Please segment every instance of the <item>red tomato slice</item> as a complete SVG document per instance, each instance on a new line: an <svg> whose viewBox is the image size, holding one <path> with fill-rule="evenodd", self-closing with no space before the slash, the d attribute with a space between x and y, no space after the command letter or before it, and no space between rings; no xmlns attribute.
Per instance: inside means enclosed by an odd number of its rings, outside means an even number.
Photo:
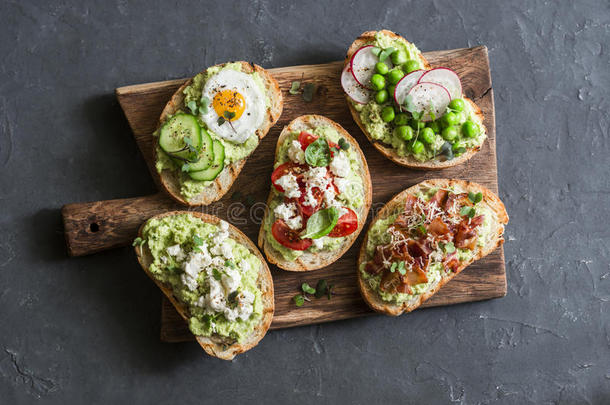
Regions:
<svg viewBox="0 0 610 405"><path fill-rule="evenodd" d="M307 218L308 218L319 209L321 202L323 198L323 194L318 187L313 187L312 192L317 202L314 206L304 205L305 197L305 191L306 190L302 189L301 197L295 200L296 202L301 214Z"/></svg>
<svg viewBox="0 0 610 405"><path fill-rule="evenodd" d="M296 176L298 181L304 170L306 170L306 166L297 164L292 162L287 162L277 167L272 173L271 178L272 183L277 190L281 192L284 192L283 188L277 185L276 181L283 176L288 173L292 173Z"/></svg>
<svg viewBox="0 0 610 405"><path fill-rule="evenodd" d="M346 236L352 233L357 230L358 226L358 221L357 214L352 210L350 208L344 207L348 212L342 215L339 219L336 225L328 235L330 237L341 237Z"/></svg>
<svg viewBox="0 0 610 405"><path fill-rule="evenodd" d="M272 234L275 239L283 246L291 249L300 251L305 250L313 244L312 239L301 239L298 233L290 228L288 226L283 220L279 219L274 222L272 226Z"/></svg>
<svg viewBox="0 0 610 405"><path fill-rule="evenodd" d="M314 135L304 131L303 131L299 134L298 138L298 142L299 141L303 150L306 150L307 147L316 140L317 140L318 137Z"/></svg>

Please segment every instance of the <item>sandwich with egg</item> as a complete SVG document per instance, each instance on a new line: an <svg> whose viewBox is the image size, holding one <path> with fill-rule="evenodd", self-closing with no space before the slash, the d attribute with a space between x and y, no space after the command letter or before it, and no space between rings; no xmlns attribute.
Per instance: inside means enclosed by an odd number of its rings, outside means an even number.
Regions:
<svg viewBox="0 0 610 405"><path fill-rule="evenodd" d="M210 67L190 79L179 88L162 111L158 128L155 132L155 164L163 188L178 202L191 206L206 205L219 199L227 192L242 169L247 159L281 115L283 102L278 83L266 70L252 63L242 62L230 62Z"/></svg>
<svg viewBox="0 0 610 405"><path fill-rule="evenodd" d="M285 270L294 271L305 271L318 269L327 266L341 257L355 241L364 224L371 205L372 187L367 163L357 141L341 126L328 118L318 115L304 115L293 120L282 131L277 141L274 169L271 175L271 188L263 221L259 232L258 245L263 249L268 261Z"/></svg>
<svg viewBox="0 0 610 405"><path fill-rule="evenodd" d="M196 212L174 211L152 217L143 224L134 243L137 258L142 268L163 292L188 324L197 341L208 354L228 361L238 354L255 347L266 333L271 323L274 310L274 294L272 278L266 262L252 241L235 227L214 216Z"/></svg>

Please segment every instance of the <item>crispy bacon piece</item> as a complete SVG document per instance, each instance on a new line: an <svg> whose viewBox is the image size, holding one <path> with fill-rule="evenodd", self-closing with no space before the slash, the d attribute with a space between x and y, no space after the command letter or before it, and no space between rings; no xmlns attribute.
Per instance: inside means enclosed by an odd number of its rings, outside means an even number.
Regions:
<svg viewBox="0 0 610 405"><path fill-rule="evenodd" d="M458 205L462 206L466 205L471 206L474 204L468 199L468 194L466 193L461 193L457 194L451 193L447 198L444 205L444 209L447 211L457 202Z"/></svg>
<svg viewBox="0 0 610 405"><path fill-rule="evenodd" d="M448 196L448 192L446 190L440 189L435 193L435 195L429 200L429 204L430 203L436 202L439 207L443 207Z"/></svg>
<svg viewBox="0 0 610 405"><path fill-rule="evenodd" d="M383 270L384 268L382 265L378 264L373 261L370 261L366 263L365 267L365 271L373 275L377 274Z"/></svg>
<svg viewBox="0 0 610 405"><path fill-rule="evenodd" d="M417 241L412 239L407 242L408 244L408 250L410 255L415 258L420 257L427 259L428 256L432 251L431 247L426 243L421 241Z"/></svg>
<svg viewBox="0 0 610 405"><path fill-rule="evenodd" d="M459 266L459 261L457 253L457 251L454 251L454 252L448 255L444 258L443 263L444 266L446 271L450 270L455 271L456 271Z"/></svg>
<svg viewBox="0 0 610 405"><path fill-rule="evenodd" d="M474 249L476 245L477 235L477 230L476 228L482 224L485 216L480 215L469 220L467 219L463 219L458 226L456 234L454 240L455 246L459 248Z"/></svg>
<svg viewBox="0 0 610 405"><path fill-rule="evenodd" d="M412 195L408 195L405 202L405 213L408 214L409 214L417 200L417 197L416 197Z"/></svg>
<svg viewBox="0 0 610 405"><path fill-rule="evenodd" d="M434 236L438 237L447 235L450 231L449 227L445 223L440 217L436 217L428 226L426 231Z"/></svg>

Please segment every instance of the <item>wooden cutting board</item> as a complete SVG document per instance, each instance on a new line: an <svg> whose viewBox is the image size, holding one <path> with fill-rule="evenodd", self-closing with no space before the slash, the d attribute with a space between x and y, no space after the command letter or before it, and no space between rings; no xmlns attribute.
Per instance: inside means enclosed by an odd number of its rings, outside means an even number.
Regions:
<svg viewBox="0 0 610 405"><path fill-rule="evenodd" d="M494 192L498 192L494 106L487 47L480 47L430 52L424 54L433 66L444 66L454 69L462 80L465 94L479 105L484 114L488 137L480 152L464 165L439 171L415 171L393 164L374 149L353 121L349 113L339 79L343 62L269 69L279 83L284 95L284 111L278 123L263 140L226 196L209 206L196 209L226 219L256 241L265 201L269 190L276 141L282 127L297 116L314 113L324 115L338 122L352 134L360 144L368 161L373 184L373 213L396 193L428 178L447 177L471 180L485 185ZM351 318L372 313L361 299L356 283L356 257L364 232L341 259L324 269L307 273L286 272L272 266L275 290L276 311L271 328L275 329ZM138 228L148 217L181 206L162 193L144 197L65 205L62 212L69 255L80 256L130 244L137 233ZM119 87L116 93L139 146L155 179L151 137L161 111L172 94L186 79ZM507 293L503 249L499 248L483 260L470 266L425 303L423 307L439 306L502 297ZM161 319L161 339L170 343L194 339L185 323L167 300L163 299ZM303 282L315 285L320 278L335 286L336 296L307 302L300 309L291 301ZM288 90L294 80L317 85L313 102L306 103L300 95L289 95ZM243 196L237 199L236 191Z"/></svg>

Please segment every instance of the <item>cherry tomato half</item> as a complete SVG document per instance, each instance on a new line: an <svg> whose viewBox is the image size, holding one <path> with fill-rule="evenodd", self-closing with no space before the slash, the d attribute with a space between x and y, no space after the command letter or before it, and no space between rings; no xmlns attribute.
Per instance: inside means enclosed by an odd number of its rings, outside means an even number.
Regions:
<svg viewBox="0 0 610 405"><path fill-rule="evenodd" d="M291 249L300 251L305 250L313 244L312 239L301 239L298 233L290 228L288 226L283 220L279 219L274 222L272 226L272 234L275 239L283 246Z"/></svg>

